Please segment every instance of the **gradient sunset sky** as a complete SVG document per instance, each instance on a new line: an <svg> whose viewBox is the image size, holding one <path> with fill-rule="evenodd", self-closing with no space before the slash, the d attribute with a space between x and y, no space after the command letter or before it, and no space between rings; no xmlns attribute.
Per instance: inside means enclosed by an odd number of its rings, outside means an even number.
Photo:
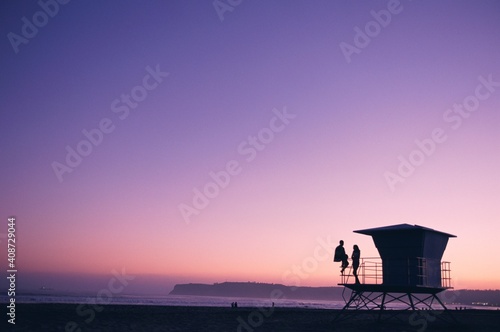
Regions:
<svg viewBox="0 0 500 332"><path fill-rule="evenodd" d="M125 292L169 293L174 283L250 281L332 287L340 281L338 263L332 263L333 247L343 238L349 255L357 243L364 257L378 255L371 238L353 230L404 223L417 224L458 236L450 240L442 260L451 261L454 288L500 289L500 21L500 1L242 1L240 5L214 8L213 1L118 1L95 2L75 1L47 8L53 15L36 14L44 9L34 1L4 1L0 4L1 32L1 114L0 127L2 222L0 238L4 257L8 216L17 217L17 260L20 291L45 287L63 291L99 290L116 270L135 277ZM87 155L80 159L66 156L78 150ZM23 25L37 21L36 33ZM84 133L93 133L95 144L89 143ZM223 187L212 184L216 173ZM199 198L205 190L211 198ZM97 127L108 133L95 134Z"/></svg>

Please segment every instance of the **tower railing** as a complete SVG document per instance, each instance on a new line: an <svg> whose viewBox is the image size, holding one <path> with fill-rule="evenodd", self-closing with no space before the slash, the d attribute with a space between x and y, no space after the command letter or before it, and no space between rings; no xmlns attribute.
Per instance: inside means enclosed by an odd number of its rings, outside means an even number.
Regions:
<svg viewBox="0 0 500 332"><path fill-rule="evenodd" d="M360 259L360 265L357 272L360 283L365 284L383 284L383 264L380 257L366 257ZM410 284L410 278L412 274L411 269L417 265L417 286L429 287L428 277L429 275L428 266L426 258L421 257L417 257L415 263L415 258L406 260L400 263L405 264L408 271L408 284ZM441 264L441 288L452 288L451 283L451 275L450 262L444 260ZM349 259L349 265L348 267L341 276L341 284L347 284L356 282L353 273L352 264L352 260Z"/></svg>
<svg viewBox="0 0 500 332"><path fill-rule="evenodd" d="M380 257L366 257L360 259L360 265L357 272L359 280L363 284L382 284L383 278L382 261ZM341 283L343 284L354 283L355 279L353 275L352 264L352 260L348 260L349 262L349 266L344 272L344 274L341 274Z"/></svg>

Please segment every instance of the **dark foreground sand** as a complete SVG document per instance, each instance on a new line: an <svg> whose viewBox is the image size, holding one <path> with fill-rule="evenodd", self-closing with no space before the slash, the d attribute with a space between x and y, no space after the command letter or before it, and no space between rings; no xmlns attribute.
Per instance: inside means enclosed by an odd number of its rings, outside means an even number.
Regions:
<svg viewBox="0 0 500 332"><path fill-rule="evenodd" d="M82 306L78 309L78 304L17 304L16 309L16 325L7 324L5 315L3 325L7 325L7 331L130 331L239 331L243 332L256 331L406 331L500 331L500 311L480 310L449 311L456 316L457 324L450 324L438 318L446 317L446 313L436 312L438 319L432 312L408 313L403 313L397 318L390 319L378 324L374 317L365 312L354 315L350 319L339 322L332 322L338 310L281 308L233 308L150 306L128 305L111 305L96 307Z"/></svg>

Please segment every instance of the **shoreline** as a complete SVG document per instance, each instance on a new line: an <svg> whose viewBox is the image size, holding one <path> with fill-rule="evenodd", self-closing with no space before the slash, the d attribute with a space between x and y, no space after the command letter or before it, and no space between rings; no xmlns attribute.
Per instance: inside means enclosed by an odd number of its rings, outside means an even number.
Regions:
<svg viewBox="0 0 500 332"><path fill-rule="evenodd" d="M294 331L395 331L427 331L497 331L500 324L500 310L461 310L404 312L397 310L387 310L384 315L399 313L397 317L378 324L372 312L364 311L356 312L347 320L334 323L334 318L341 310L329 309L266 307L208 307L174 306L124 305L55 304L25 304L21 303L16 306L16 325L6 323L9 331L166 331ZM455 317L457 324L452 324L443 320L448 313Z"/></svg>
<svg viewBox="0 0 500 332"><path fill-rule="evenodd" d="M248 297L238 297L179 295L163 295L149 296L130 294L112 297L107 305L143 305L166 306L190 306L213 307L230 307L231 302L236 302L244 307L254 307L271 305L272 301L268 297L264 298ZM91 293L88 295L77 294L73 295L63 294L22 294L16 295L16 304L74 304L87 303L90 299L95 298L95 294ZM277 302L275 307L290 308L319 309L342 309L345 304L345 300L341 299L330 300L309 298L287 298ZM462 303L445 303L449 310L453 310L461 308L471 310L500 310L500 306ZM0 295L0 302L9 300L8 296ZM403 305L399 306L393 306L389 309L397 310L402 309Z"/></svg>

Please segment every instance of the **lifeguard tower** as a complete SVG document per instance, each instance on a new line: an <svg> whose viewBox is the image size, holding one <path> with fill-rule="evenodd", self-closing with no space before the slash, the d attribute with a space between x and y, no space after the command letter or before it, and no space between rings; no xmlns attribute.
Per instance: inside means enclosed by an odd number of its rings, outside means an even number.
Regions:
<svg viewBox="0 0 500 332"><path fill-rule="evenodd" d="M355 283L351 271L341 276L341 285L351 290L351 294L344 307L335 320L346 318L354 311L361 310L378 310L378 320L382 319L382 314L389 314L389 318L393 317L403 310L436 310L436 306L443 311L448 309L436 295L447 289L451 289L450 262L442 262L441 260L449 238L457 236L417 225L400 224L390 226L359 230L353 232L371 236L381 257L361 258L358 273L360 284Z"/></svg>

